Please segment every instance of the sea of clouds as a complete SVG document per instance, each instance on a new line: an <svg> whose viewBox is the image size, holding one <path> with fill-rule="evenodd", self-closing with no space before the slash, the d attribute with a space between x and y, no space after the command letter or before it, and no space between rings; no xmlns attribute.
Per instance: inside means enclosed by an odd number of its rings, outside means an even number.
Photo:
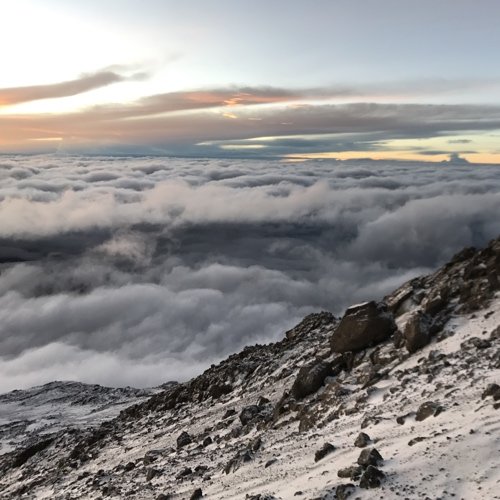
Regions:
<svg viewBox="0 0 500 500"><path fill-rule="evenodd" d="M263 160L83 157L53 156L0 156L0 392L58 380L74 380L116 386L152 386L171 380L184 380L247 344L277 340L306 314L324 309L340 314L350 303L380 297L411 277L432 271L464 246L480 246L500 234L500 167L445 164L322 161L298 163Z"/></svg>

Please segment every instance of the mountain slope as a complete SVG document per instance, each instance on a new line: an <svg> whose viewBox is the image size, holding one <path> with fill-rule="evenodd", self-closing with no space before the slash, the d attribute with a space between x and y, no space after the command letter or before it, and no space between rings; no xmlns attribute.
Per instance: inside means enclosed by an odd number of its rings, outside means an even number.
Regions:
<svg viewBox="0 0 500 500"><path fill-rule="evenodd" d="M91 429L62 430L40 437L30 445L0 456L0 498L129 498L144 499L187 498L254 499L275 498L338 499L347 498L435 498L500 499L500 363L500 238L483 250L465 249L435 274L410 281L386 297L382 303L362 303L348 309L341 320L328 313L309 315L278 343L248 347L187 383L175 385L123 410L118 416Z"/></svg>

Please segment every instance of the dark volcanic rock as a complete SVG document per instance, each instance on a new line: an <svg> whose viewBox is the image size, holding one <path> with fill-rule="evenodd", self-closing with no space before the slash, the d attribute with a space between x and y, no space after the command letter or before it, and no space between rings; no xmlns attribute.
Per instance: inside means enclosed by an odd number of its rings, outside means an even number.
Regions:
<svg viewBox="0 0 500 500"><path fill-rule="evenodd" d="M177 474L176 478L179 479L187 476L192 474L193 470L189 467L185 467Z"/></svg>
<svg viewBox="0 0 500 500"><path fill-rule="evenodd" d="M303 366L299 371L291 390L292 395L297 399L301 399L317 391L323 384L327 376L331 375L331 364L324 361L317 361L307 366Z"/></svg>
<svg viewBox="0 0 500 500"><path fill-rule="evenodd" d="M406 324L404 329L403 336L404 345L410 354L415 352L429 343L431 338L430 331L431 321L428 315L418 311L411 315Z"/></svg>
<svg viewBox="0 0 500 500"><path fill-rule="evenodd" d="M178 449L179 449L191 443L192 442L192 438L191 437L188 433L184 431L178 436L177 441L177 445Z"/></svg>
<svg viewBox="0 0 500 500"><path fill-rule="evenodd" d="M484 399L490 396L492 396L495 401L499 400L500 398L500 387L497 383L492 383L487 386L487 387L482 394L482 399Z"/></svg>
<svg viewBox="0 0 500 500"><path fill-rule="evenodd" d="M332 351L341 353L351 351L356 351L371 346L375 345L384 340L396 331L396 326L392 315L383 303L377 303L373 301L349 307L339 324L334 331L330 342Z"/></svg>
<svg viewBox="0 0 500 500"><path fill-rule="evenodd" d="M354 466L356 465L348 467L338 470L337 475L341 478L349 478L355 480L359 479L359 478L362 474L364 470L365 469L361 466Z"/></svg>
<svg viewBox="0 0 500 500"><path fill-rule="evenodd" d="M327 455L331 453L335 450L335 446L330 443L326 442L320 449L316 451L315 456L315 462L317 462L322 459Z"/></svg>
<svg viewBox="0 0 500 500"><path fill-rule="evenodd" d="M335 322L335 316L329 312L324 311L319 313L313 313L307 316L296 326L292 329L287 331L285 334L288 340L292 340L299 336L310 332L318 328L323 327L329 326Z"/></svg>
<svg viewBox="0 0 500 500"><path fill-rule="evenodd" d="M422 421L431 416L437 416L443 411L443 407L436 403L431 401L429 401L422 404L418 409L416 413L415 420L418 421Z"/></svg>
<svg viewBox="0 0 500 500"><path fill-rule="evenodd" d="M148 468L146 472L146 481L150 481L155 477L159 475L160 475L160 471L154 468Z"/></svg>
<svg viewBox="0 0 500 500"><path fill-rule="evenodd" d="M243 426L246 425L252 421L255 417L259 415L261 409L259 406L255 405L250 405L244 408L243 408L239 416L240 421Z"/></svg>
<svg viewBox="0 0 500 500"><path fill-rule="evenodd" d="M198 500L203 497L203 493L201 488L197 488L192 494L190 498L190 500Z"/></svg>
<svg viewBox="0 0 500 500"><path fill-rule="evenodd" d="M384 460L376 448L368 448L363 450L362 451L357 460L358 464L365 467L370 465L375 466Z"/></svg>
<svg viewBox="0 0 500 500"><path fill-rule="evenodd" d="M19 467L26 463L33 456L47 448L54 440L54 438L49 438L37 442L34 444L25 448L18 453L14 458L12 464L13 467Z"/></svg>
<svg viewBox="0 0 500 500"><path fill-rule="evenodd" d="M359 487L367 489L380 487L382 481L385 476L384 473L372 465L369 465L366 469L361 477Z"/></svg>
<svg viewBox="0 0 500 500"><path fill-rule="evenodd" d="M354 484L344 484L338 485L335 491L335 495L337 500L346 500L354 493L355 489L355 488Z"/></svg>
<svg viewBox="0 0 500 500"><path fill-rule="evenodd" d="M357 437L354 443L355 446L361 448L365 447L369 444L370 440L370 437L366 434L367 433L361 432Z"/></svg>

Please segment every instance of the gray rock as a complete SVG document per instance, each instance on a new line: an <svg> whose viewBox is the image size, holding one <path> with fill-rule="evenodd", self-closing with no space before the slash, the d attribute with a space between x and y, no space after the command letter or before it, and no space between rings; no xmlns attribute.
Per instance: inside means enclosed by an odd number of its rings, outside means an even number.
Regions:
<svg viewBox="0 0 500 500"><path fill-rule="evenodd" d="M203 497L203 493L201 488L197 488L192 494L190 498L190 500L198 500Z"/></svg>
<svg viewBox="0 0 500 500"><path fill-rule="evenodd" d="M375 466L382 462L383 462L383 458L380 454L376 448L369 448L362 450L358 458L357 463L362 466L366 467L370 465Z"/></svg>
<svg viewBox="0 0 500 500"><path fill-rule="evenodd" d="M243 426L246 425L252 421L260 412L260 407L256 405L250 405L244 408L243 408L239 416L240 421Z"/></svg>
<svg viewBox="0 0 500 500"><path fill-rule="evenodd" d="M348 308L339 324L334 331L330 341L332 351L339 352L357 351L379 343L387 338L397 330L396 326L392 315L383 303L377 303L372 301Z"/></svg>
<svg viewBox="0 0 500 500"><path fill-rule="evenodd" d="M338 485L335 491L335 495L337 500L346 500L354 493L355 489L355 488L354 484L348 483L350 484L344 484Z"/></svg>
<svg viewBox="0 0 500 500"><path fill-rule="evenodd" d="M484 399L490 396L492 396L495 401L500 400L500 387L497 383L492 383L487 386L487 388L483 391L482 395L482 399Z"/></svg>
<svg viewBox="0 0 500 500"><path fill-rule="evenodd" d="M380 487L382 481L385 476L384 473L372 465L369 465L366 469L361 477L359 487L367 489Z"/></svg>
<svg viewBox="0 0 500 500"><path fill-rule="evenodd" d="M419 311L418 311L410 316L405 326L403 334L403 341L405 346L409 353L413 353L420 349L429 343L431 338L430 332L431 322L429 316Z"/></svg>
<svg viewBox="0 0 500 500"><path fill-rule="evenodd" d="M443 407L436 403L431 401L427 401L421 405L418 409L416 413L415 420L418 421L422 421L426 419L431 416L436 416L440 414L444 409Z"/></svg>
<svg viewBox="0 0 500 500"><path fill-rule="evenodd" d="M178 436L177 441L177 448L179 449L191 443L192 442L192 438L191 437L188 433L184 431Z"/></svg>
<svg viewBox="0 0 500 500"><path fill-rule="evenodd" d="M357 437L354 443L356 447L364 448L365 447L369 444L371 440L369 436L365 433L364 432L360 432Z"/></svg>
<svg viewBox="0 0 500 500"><path fill-rule="evenodd" d="M297 399L301 399L316 392L323 384L325 380L331 373L331 364L324 361L317 361L309 365L301 367L298 373L295 381L291 389L292 395Z"/></svg>
<svg viewBox="0 0 500 500"><path fill-rule="evenodd" d="M359 479L359 478L362 474L364 470L365 469L361 466L356 466L356 465L348 467L338 470L337 475L341 478L347 478L355 480Z"/></svg>
<svg viewBox="0 0 500 500"><path fill-rule="evenodd" d="M320 449L316 451L315 456L315 462L317 462L322 459L327 455L331 453L335 450L335 446L330 443L326 442Z"/></svg>

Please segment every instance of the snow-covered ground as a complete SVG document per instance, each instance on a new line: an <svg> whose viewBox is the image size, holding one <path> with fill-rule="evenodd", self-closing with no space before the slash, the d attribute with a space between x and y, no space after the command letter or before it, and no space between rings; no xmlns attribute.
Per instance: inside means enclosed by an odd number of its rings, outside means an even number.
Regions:
<svg viewBox="0 0 500 500"><path fill-rule="evenodd" d="M114 417L123 409L133 404L143 401L159 390L143 390L131 388L108 388L97 385L92 385L75 382L53 382L26 390L18 390L0 395L0 455L11 451L34 436L38 437L69 428L80 428L101 423Z"/></svg>

